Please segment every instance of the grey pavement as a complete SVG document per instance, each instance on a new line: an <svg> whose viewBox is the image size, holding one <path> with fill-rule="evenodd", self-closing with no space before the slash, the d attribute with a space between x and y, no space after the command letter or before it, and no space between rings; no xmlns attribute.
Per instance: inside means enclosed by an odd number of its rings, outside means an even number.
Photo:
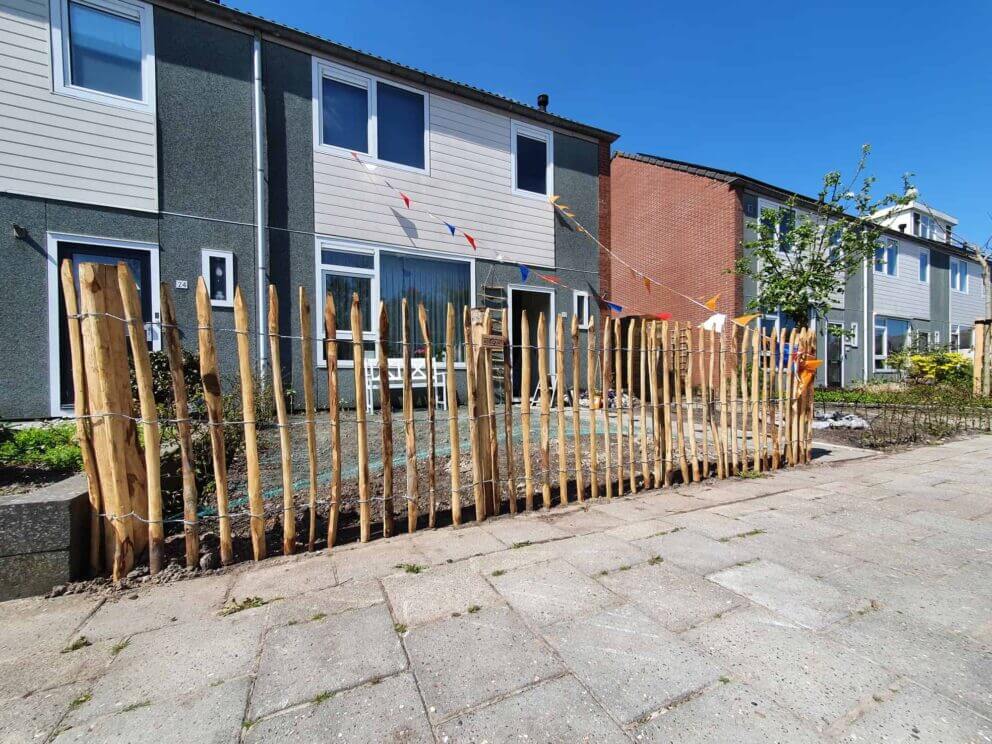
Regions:
<svg viewBox="0 0 992 744"><path fill-rule="evenodd" d="M815 464L767 477L716 481L493 520L234 568L222 574L142 589L109 599L87 596L17 600L0 604L0 742L277 742L288 741L425 742L992 742L992 436L886 455L836 448ZM250 597L259 599L236 613L221 610Z"/></svg>

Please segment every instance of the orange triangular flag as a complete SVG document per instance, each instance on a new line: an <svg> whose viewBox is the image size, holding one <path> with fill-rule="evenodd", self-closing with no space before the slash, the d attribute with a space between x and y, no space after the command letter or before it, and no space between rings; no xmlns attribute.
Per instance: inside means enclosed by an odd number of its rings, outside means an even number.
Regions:
<svg viewBox="0 0 992 744"><path fill-rule="evenodd" d="M760 314L748 314L734 318L734 323L738 325L746 325L756 318L760 317Z"/></svg>
<svg viewBox="0 0 992 744"><path fill-rule="evenodd" d="M548 199L550 203L554 204L560 199L560 195L552 195L548 197Z"/></svg>
<svg viewBox="0 0 992 744"><path fill-rule="evenodd" d="M720 297L719 293L704 303L704 306L708 309L712 311L716 311L717 307L717 303Z"/></svg>
<svg viewBox="0 0 992 744"><path fill-rule="evenodd" d="M646 289L649 293L651 290L651 281L647 276L643 277L643 282Z"/></svg>

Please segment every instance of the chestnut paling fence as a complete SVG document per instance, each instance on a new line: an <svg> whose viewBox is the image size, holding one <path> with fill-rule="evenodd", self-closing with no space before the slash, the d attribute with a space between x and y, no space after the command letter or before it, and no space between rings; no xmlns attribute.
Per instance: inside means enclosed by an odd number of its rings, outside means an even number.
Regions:
<svg viewBox="0 0 992 744"><path fill-rule="evenodd" d="M107 569L119 580L146 551L152 574L163 568L166 525L182 526L187 566L198 563L200 523L191 431L196 424L208 428L221 564L235 561L233 520L247 521L252 555L257 561L267 556L266 509L260 464L255 392L268 386L274 400L281 476L281 553L288 554L324 542L318 534L318 512L326 511L326 545L335 546L344 516L356 522L360 541L397 534L404 510L407 532L436 527L444 493L453 523L595 498L611 498L681 482L771 471L811 460L813 386L803 387L795 367L797 355L815 356L814 336L807 330L772 335L728 324L723 333L683 323L637 318L604 318L600 328L590 327L582 344L577 317L519 317L518 359L520 391L537 390L514 404L512 358L503 310L447 307L445 338L433 340L423 305L414 309L402 300L401 328L390 330L385 306L379 306L375 372L384 391L389 389L389 348L402 348L402 409L394 413L389 395L381 396L379 411L366 411L366 364L339 368L339 346L351 345L351 359L365 358L359 298L325 298L324 339L314 339L310 305L301 287L298 297L300 336L280 335L277 292L270 286L268 339L271 353L271 380L256 380L250 355L248 311L239 290L235 292L233 329L215 328L206 287L197 283L197 327L180 329L168 285L161 285L161 328L171 376L175 418L163 419L154 399L149 351L135 283L126 266L81 265L78 294L68 262L61 267L72 362L77 427L92 508L90 565L95 573ZM163 426L176 427L182 475L182 518L163 515L161 440ZM242 416L225 417L215 337L222 330L236 334ZM286 337L301 343L304 419L291 420L282 377L281 343ZM234 426L242 434L247 510L232 512L224 431ZM197 339L205 421L193 420L184 376L180 330ZM300 510L307 537L298 537L291 431L296 426L306 434L307 475ZM415 350L426 364L426 412L416 413L411 369ZM393 427L404 434L405 488L394 483ZM347 375L355 390L355 410L341 410L338 391ZM315 374L326 374L329 409L316 411ZM447 407L439 412L433 365L442 365ZM317 427L327 427L330 463L318 462ZM465 401L459 406L455 354L464 353ZM337 340L338 312L348 314L352 339ZM314 345L325 343L326 370L314 365ZM427 454L417 450L417 421L427 430ZM381 442L382 464L370 465L370 442ZM342 449L342 428L353 425L354 447ZM447 427L447 457L438 457L437 436ZM320 467L330 467L327 488L318 483ZM410 341L413 321L421 332L416 348ZM343 476L357 470L356 484ZM502 333L492 334L496 315ZM460 443L467 427L467 453ZM132 395L132 366L138 394Z"/></svg>

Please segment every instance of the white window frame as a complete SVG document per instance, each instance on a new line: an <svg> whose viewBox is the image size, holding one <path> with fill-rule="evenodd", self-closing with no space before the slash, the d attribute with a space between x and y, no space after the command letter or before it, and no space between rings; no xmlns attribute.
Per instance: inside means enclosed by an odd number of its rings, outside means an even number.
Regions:
<svg viewBox="0 0 992 744"><path fill-rule="evenodd" d="M913 327L911 319L894 316L879 314L874 314L873 319L873 333L871 341L872 345L873 367L872 372L894 372L894 369L887 366L887 361L890 354L888 346L888 330L886 321L890 320L903 321L907 323L907 346L912 350L912 341L915 331ZM880 356L875 352L874 345L874 331L880 327L884 330L884 334L883 349L884 353ZM878 359L884 360L882 368L875 368L873 362ZM883 320L883 325L879 327L879 320Z"/></svg>
<svg viewBox="0 0 992 744"><path fill-rule="evenodd" d="M937 223L933 218L926 214L920 213L920 225L919 236L931 240L936 239L937 227Z"/></svg>
<svg viewBox="0 0 992 744"><path fill-rule="evenodd" d="M573 290L572 307L573 316L578 317L578 328L582 330L588 330L593 324L593 315L591 311L591 295L588 291L582 290ZM585 312L583 316L579 316L579 298L584 298L585 304Z"/></svg>
<svg viewBox="0 0 992 744"><path fill-rule="evenodd" d="M929 285L931 272L930 255L930 250L921 248L918 257L918 281L922 284ZM919 279L919 268L924 268L923 263L925 259L925 279Z"/></svg>
<svg viewBox="0 0 992 744"><path fill-rule="evenodd" d="M971 346L963 348L961 347L960 338L962 330L971 330L967 324L951 324L950 329L950 339L949 346L951 351L960 351L965 352L974 350L974 335L972 332Z"/></svg>
<svg viewBox="0 0 992 744"><path fill-rule="evenodd" d="M367 123L368 152L359 152L365 162L421 174L430 175L430 92L425 90L314 57L312 61L312 89L314 149L320 152L351 159L351 149L322 142L323 129L322 122L322 82L325 77L366 90L368 118ZM377 86L379 82L423 96L424 109L424 167L420 168L378 158L378 147Z"/></svg>
<svg viewBox="0 0 992 744"><path fill-rule="evenodd" d="M140 25L142 59L141 63L142 99L137 100L71 84L71 68L68 0L50 0L51 36L53 87L54 93L125 109L151 113L155 113L155 60L153 14L150 4L133 0L72 0L78 4L137 21Z"/></svg>
<svg viewBox="0 0 992 744"><path fill-rule="evenodd" d="M524 197L545 200L554 193L554 182L553 178L554 166L554 140L552 131L514 120L511 120L510 139L510 177L511 193ZM546 168L546 193L540 193L517 188L517 141L518 135L544 142L546 146L547 159Z"/></svg>
<svg viewBox="0 0 992 744"><path fill-rule="evenodd" d="M153 318L145 319L146 327L151 329L152 350L161 350L160 307L160 293L156 290L160 286L159 269L159 245L154 243L121 240L78 234L48 232L46 241L47 257L49 370L50 414L54 417L73 416L73 408L61 406L61 383L59 317L60 268L58 264L58 251L60 242L79 243L93 246L149 252L149 284L153 291L149 294Z"/></svg>
<svg viewBox="0 0 992 744"><path fill-rule="evenodd" d="M859 324L856 320L849 323L849 335L846 344L848 348L859 348Z"/></svg>
<svg viewBox="0 0 992 744"><path fill-rule="evenodd" d="M234 304L234 288L235 284L234 273L235 269L234 262L234 253L230 251L210 249L202 249L201 254L201 273L209 294L210 283L209 266L211 257L224 259L225 265L225 290L226 300L217 300L211 297L210 302L212 306L232 308Z"/></svg>
<svg viewBox="0 0 992 744"><path fill-rule="evenodd" d="M315 243L315 290L317 294L315 306L319 311L314 318L314 339L319 342L317 367L326 368L324 314L326 294L323 290L324 285L323 276L325 272L343 276L370 278L370 307L375 315L369 322L370 331L363 331L363 342L378 342L378 309L380 301L380 257L382 253L402 254L417 258L446 260L470 265L470 304L476 306L476 263L474 258L448 253L425 251L412 251L384 244L372 244L335 237L317 236ZM373 269L368 269L324 264L321 255L322 249L373 256ZM337 341L353 341L352 331L348 330L337 330ZM339 360L338 368L354 368L353 360ZM464 369L466 363L455 361L455 369ZM336 307L338 316L346 310L341 307Z"/></svg>
<svg viewBox="0 0 992 744"><path fill-rule="evenodd" d="M965 295L969 294L969 281L970 271L968 268L968 262L961 259L951 258L949 271L950 281L950 287L952 291ZM957 270L957 281L955 284L955 266Z"/></svg>
<svg viewBox="0 0 992 744"><path fill-rule="evenodd" d="M897 278L899 275L898 271L899 245L896 240L887 239L882 247L884 254L884 262L880 269L877 258L873 257L873 269L875 274ZM889 255L891 252L891 259Z"/></svg>

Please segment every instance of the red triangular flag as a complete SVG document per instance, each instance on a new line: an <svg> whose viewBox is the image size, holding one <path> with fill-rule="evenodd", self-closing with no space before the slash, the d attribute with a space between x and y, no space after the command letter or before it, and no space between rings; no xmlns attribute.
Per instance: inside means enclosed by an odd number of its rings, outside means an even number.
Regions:
<svg viewBox="0 0 992 744"><path fill-rule="evenodd" d="M403 192L399 192L404 202L406 207L409 208L411 203L411 199L404 193Z"/></svg>
<svg viewBox="0 0 992 744"><path fill-rule="evenodd" d="M468 233L463 231L464 236L473 249L473 250L477 250L476 242L473 236Z"/></svg>
<svg viewBox="0 0 992 744"><path fill-rule="evenodd" d="M667 312L663 312L655 314L655 318L659 320L666 321L672 319L672 314Z"/></svg>

